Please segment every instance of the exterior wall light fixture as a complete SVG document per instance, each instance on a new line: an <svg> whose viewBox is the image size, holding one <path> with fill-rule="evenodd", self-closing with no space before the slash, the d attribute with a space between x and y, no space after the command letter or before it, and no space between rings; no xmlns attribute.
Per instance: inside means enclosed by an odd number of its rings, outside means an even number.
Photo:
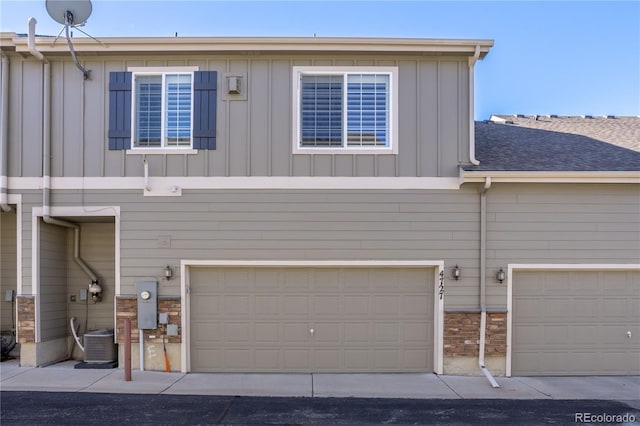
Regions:
<svg viewBox="0 0 640 426"><path fill-rule="evenodd" d="M496 278L501 284L506 279L506 275L505 271L501 268L500 269L496 274Z"/></svg>
<svg viewBox="0 0 640 426"><path fill-rule="evenodd" d="M170 280L173 276L173 272L172 268L168 265L167 265L164 270L164 277L168 280Z"/></svg>
<svg viewBox="0 0 640 426"><path fill-rule="evenodd" d="M459 279L461 275L461 271L460 267L456 264L453 268L452 271L452 275L453 277L456 281L459 280Z"/></svg>

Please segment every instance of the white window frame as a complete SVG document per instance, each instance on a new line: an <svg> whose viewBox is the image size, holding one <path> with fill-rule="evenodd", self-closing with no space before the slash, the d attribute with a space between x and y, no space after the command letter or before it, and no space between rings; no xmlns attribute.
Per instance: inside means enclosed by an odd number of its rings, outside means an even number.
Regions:
<svg viewBox="0 0 640 426"><path fill-rule="evenodd" d="M193 148L193 124L194 102L194 72L199 70L200 67L188 66L182 67L130 67L126 70L132 73L131 118L131 148L126 152L133 154L151 154L182 153L198 153ZM179 74L190 75L191 83L190 128L190 141L188 146L170 146L166 145L165 108L166 97L165 88L165 76L168 74ZM161 145L157 147L140 146L136 146L136 133L137 135L136 120L137 109L136 100L137 96L136 89L136 76L162 76L162 106L161 129Z"/></svg>
<svg viewBox="0 0 640 426"><path fill-rule="evenodd" d="M293 66L292 71L292 110L293 114L292 143L292 154L398 154L398 67L378 66ZM347 74L389 74L389 98L388 145L384 147L374 146L348 146L345 137L346 130L343 130L343 147L300 147L301 123L301 79L303 75L344 75ZM343 124L346 129L346 112L343 104Z"/></svg>

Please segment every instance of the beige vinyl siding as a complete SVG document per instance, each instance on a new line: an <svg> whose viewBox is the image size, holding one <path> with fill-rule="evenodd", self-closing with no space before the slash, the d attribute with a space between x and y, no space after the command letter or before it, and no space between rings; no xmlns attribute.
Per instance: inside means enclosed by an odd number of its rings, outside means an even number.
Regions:
<svg viewBox="0 0 640 426"><path fill-rule="evenodd" d="M40 333L41 342L67 336L67 303L66 294L68 274L67 265L68 257L65 248L67 244L67 228L47 224L43 222L40 225L40 284L38 297L40 306L39 313Z"/></svg>
<svg viewBox="0 0 640 426"><path fill-rule="evenodd" d="M86 191L82 197L75 191L53 191L56 206L115 205L121 208L121 272L122 294L135 294L135 281L144 278L161 278L163 268L169 263L178 274L180 259L267 259L424 260L445 260L447 309L479 309L479 195L477 185L464 185L460 191L371 190L365 191L344 190L184 190L182 197L144 197L141 190L118 190ZM513 263L637 263L640 229L639 189L630 185L596 185L494 184L487 195L487 308L506 310L506 285L494 280L497 270ZM23 192L23 282L25 295L31 292L31 208L41 206L40 191ZM179 279L163 281L159 291L164 295L179 295ZM450 278L451 269L456 263L461 267L462 277L458 282ZM169 247L162 246L164 238L169 236Z"/></svg>
<svg viewBox="0 0 640 426"><path fill-rule="evenodd" d="M636 185L624 185L516 184L495 184L487 194L488 307L504 307L506 302L506 285L499 284L495 279L495 273L501 267L505 269L508 263L568 264L581 263L606 264L637 263L640 250L640 188Z"/></svg>
<svg viewBox="0 0 640 426"><path fill-rule="evenodd" d="M16 231L17 219L15 211L9 212L0 212L0 300L1 306L0 327L1 331L14 329L15 317L14 305L10 302L5 301L5 291L12 290L15 298L17 287L17 271L16 266L17 254Z"/></svg>
<svg viewBox="0 0 640 426"><path fill-rule="evenodd" d="M469 96L467 59L454 57L368 56L318 54L312 57L298 54L287 57L271 54L258 57L225 55L189 56L168 60L158 57L91 58L84 63L91 72L91 79L86 81L67 57L51 57L51 114L52 176L141 176L143 172L141 156L108 150L108 80L110 71L123 71L132 66L198 66L202 70L217 70L218 77L217 150L202 150L194 155L147 155L150 175L158 176L457 176L459 162L469 162ZM292 154L292 69L294 65L398 66L399 72L399 123L399 155L307 154ZM33 113L42 109L42 64L30 58L25 59L11 55L10 108L10 176L41 176L42 119ZM227 74L247 76L242 82L247 98L228 96L225 91Z"/></svg>

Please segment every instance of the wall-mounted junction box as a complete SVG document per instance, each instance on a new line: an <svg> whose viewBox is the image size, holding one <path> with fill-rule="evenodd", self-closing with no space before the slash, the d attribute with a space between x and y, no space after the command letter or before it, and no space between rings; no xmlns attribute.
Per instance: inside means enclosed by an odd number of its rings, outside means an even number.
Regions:
<svg viewBox="0 0 640 426"><path fill-rule="evenodd" d="M161 324L167 324L169 320L168 317L168 313L160 313L159 316L159 321L157 321Z"/></svg>
<svg viewBox="0 0 640 426"><path fill-rule="evenodd" d="M4 301L9 302L13 302L14 292L11 288L10 290L6 290L5 295Z"/></svg>

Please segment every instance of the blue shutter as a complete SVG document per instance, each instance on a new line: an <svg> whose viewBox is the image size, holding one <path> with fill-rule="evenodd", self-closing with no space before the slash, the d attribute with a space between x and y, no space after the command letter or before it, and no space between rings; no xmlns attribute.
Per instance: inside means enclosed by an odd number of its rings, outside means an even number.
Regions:
<svg viewBox="0 0 640 426"><path fill-rule="evenodd" d="M110 150L123 150L131 148L131 118L132 72L110 72L109 81L109 131L108 133Z"/></svg>
<svg viewBox="0 0 640 426"><path fill-rule="evenodd" d="M193 123L193 149L216 149L216 126L217 98L217 71L199 71L194 73L194 100Z"/></svg>

